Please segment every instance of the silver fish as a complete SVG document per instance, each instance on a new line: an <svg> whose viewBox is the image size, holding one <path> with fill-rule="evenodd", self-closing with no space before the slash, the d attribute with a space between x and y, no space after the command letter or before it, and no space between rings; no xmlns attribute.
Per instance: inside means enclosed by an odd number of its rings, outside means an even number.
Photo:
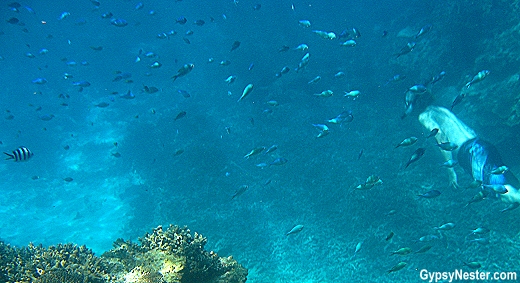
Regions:
<svg viewBox="0 0 520 283"><path fill-rule="evenodd" d="M300 224L295 226L290 230L290 231L286 233L286 236L293 234L294 234L298 233L302 231L304 227L304 226Z"/></svg>
<svg viewBox="0 0 520 283"><path fill-rule="evenodd" d="M239 98L237 102L238 102L242 101L245 97L253 91L253 86L254 88L253 84L248 84L244 89L242 94L240 98Z"/></svg>
<svg viewBox="0 0 520 283"><path fill-rule="evenodd" d="M231 199L233 199L241 195L248 189L248 185L242 185L238 190L237 189Z"/></svg>
<svg viewBox="0 0 520 283"><path fill-rule="evenodd" d="M264 153L264 155L268 154L276 150L277 150L278 146L276 144L274 145L273 145L267 149Z"/></svg>
<svg viewBox="0 0 520 283"><path fill-rule="evenodd" d="M467 88L468 88L474 84L479 82L481 81L489 75L490 71L488 70L482 70L475 75L472 80L465 85L466 87Z"/></svg>

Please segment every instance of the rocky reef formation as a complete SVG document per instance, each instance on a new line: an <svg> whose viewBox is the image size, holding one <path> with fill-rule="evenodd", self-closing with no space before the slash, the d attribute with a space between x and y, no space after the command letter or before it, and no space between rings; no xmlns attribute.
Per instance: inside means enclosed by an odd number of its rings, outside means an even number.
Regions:
<svg viewBox="0 0 520 283"><path fill-rule="evenodd" d="M165 230L160 226L139 239L140 244L119 239L114 242L114 248L98 257L88 248L71 244L61 244L49 247L37 246L31 244L27 247L16 248L4 243L0 242L0 282L40 282L44 283L73 282L127 282L150 283L169 282L190 283L241 283L247 280L247 270L239 264L231 257L219 257L216 253L203 250L207 239L196 232L192 235L189 229L171 225Z"/></svg>

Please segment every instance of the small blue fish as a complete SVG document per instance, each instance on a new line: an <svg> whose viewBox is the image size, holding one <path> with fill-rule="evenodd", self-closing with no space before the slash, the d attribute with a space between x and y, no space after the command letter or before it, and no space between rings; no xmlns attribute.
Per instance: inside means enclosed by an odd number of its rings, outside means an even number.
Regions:
<svg viewBox="0 0 520 283"><path fill-rule="evenodd" d="M475 242L481 245L488 245L490 243L488 238L484 238L485 237L481 238L478 238L470 240L470 242Z"/></svg>
<svg viewBox="0 0 520 283"><path fill-rule="evenodd" d="M274 160L274 161L269 164L270 165L283 165L287 163L288 161L288 160L282 157L280 158L278 158Z"/></svg>
<svg viewBox="0 0 520 283"><path fill-rule="evenodd" d="M361 149L358 154L358 156L357 160L361 160L360 159L362 156L364 152L364 149Z"/></svg>
<svg viewBox="0 0 520 283"><path fill-rule="evenodd" d="M440 165L444 167L451 168L455 167L458 163L458 161L450 159L450 160L447 161Z"/></svg>
<svg viewBox="0 0 520 283"><path fill-rule="evenodd" d="M136 97L135 94L133 94L130 90L124 95L120 95L120 98L129 99L134 99Z"/></svg>
<svg viewBox="0 0 520 283"><path fill-rule="evenodd" d="M62 20L71 15L70 14L69 12L63 12L58 19L58 20Z"/></svg>
<svg viewBox="0 0 520 283"><path fill-rule="evenodd" d="M248 68L249 71L251 71L254 67L255 66L254 63L251 63Z"/></svg>
<svg viewBox="0 0 520 283"><path fill-rule="evenodd" d="M438 75L435 76L431 79L430 84L432 84L432 85L440 81L445 77L446 73L445 71L441 71Z"/></svg>
<svg viewBox="0 0 520 283"><path fill-rule="evenodd" d="M429 242L434 240L438 240L439 238L439 237L435 235L429 234L430 235L426 235L421 237L417 240L414 241L414 243L421 242Z"/></svg>
<svg viewBox="0 0 520 283"><path fill-rule="evenodd" d="M268 154L276 150L277 149L277 145L275 145L277 144L273 145L267 149L264 153L264 155Z"/></svg>
<svg viewBox="0 0 520 283"><path fill-rule="evenodd" d="M414 152L407 163L406 162L405 168L406 168L412 163L417 161L418 160L423 156L425 152L425 148L419 148L414 151Z"/></svg>
<svg viewBox="0 0 520 283"><path fill-rule="evenodd" d="M35 12L32 8L28 6L24 6L24 7L29 13L34 14L35 14Z"/></svg>
<svg viewBox="0 0 520 283"><path fill-rule="evenodd" d="M72 86L87 87L91 85L88 81L87 81L78 81L71 83L74 85Z"/></svg>
<svg viewBox="0 0 520 283"><path fill-rule="evenodd" d="M233 199L241 195L248 189L248 185L242 185L238 190L237 189L231 199Z"/></svg>
<svg viewBox="0 0 520 283"><path fill-rule="evenodd" d="M442 143L438 143L437 146L438 146L443 150L448 151L452 151L458 148L458 145L454 143L450 142L444 142Z"/></svg>
<svg viewBox="0 0 520 283"><path fill-rule="evenodd" d="M416 39L421 36L428 32L432 29L432 25L430 24L426 24L428 25L423 26L420 30L415 36Z"/></svg>
<svg viewBox="0 0 520 283"><path fill-rule="evenodd" d="M406 78L406 76L398 74L396 74L385 83L384 86L388 85L390 83L397 82L402 80Z"/></svg>
<svg viewBox="0 0 520 283"><path fill-rule="evenodd" d="M344 29L338 36L338 38L348 38L350 35L349 31L346 29Z"/></svg>
<svg viewBox="0 0 520 283"><path fill-rule="evenodd" d="M185 90L179 89L177 92L183 96L184 98L188 98L192 96Z"/></svg>
<svg viewBox="0 0 520 283"><path fill-rule="evenodd" d="M336 124L340 124L344 122L352 122L354 117L353 116L352 111L348 110L350 111L344 111L341 113L336 117L332 119L329 119L328 122Z"/></svg>
<svg viewBox="0 0 520 283"><path fill-rule="evenodd" d="M435 198L439 196L440 196L441 192L437 190L431 190L427 192L417 196L420 196L418 197L427 198Z"/></svg>
<svg viewBox="0 0 520 283"><path fill-rule="evenodd" d="M47 80L44 78L37 78L33 80L32 79L32 83L36 84L40 84L41 85L47 83Z"/></svg>
<svg viewBox="0 0 520 283"><path fill-rule="evenodd" d="M508 190L504 185L500 184L493 184L491 185L482 185L483 188L490 191L493 191L499 194L504 194L508 192Z"/></svg>
<svg viewBox="0 0 520 283"><path fill-rule="evenodd" d="M500 212L504 212L516 209L516 208L520 207L520 204L518 203L511 203L510 205L505 208L501 210L500 211Z"/></svg>
<svg viewBox="0 0 520 283"><path fill-rule="evenodd" d="M44 121L48 121L52 120L55 116L52 114L45 114L41 116L40 115L40 119Z"/></svg>
<svg viewBox="0 0 520 283"><path fill-rule="evenodd" d="M114 82L121 81L121 80L130 78L133 75L130 73L120 73L111 81Z"/></svg>
<svg viewBox="0 0 520 283"><path fill-rule="evenodd" d="M182 25L184 25L187 21L188 20L184 17L182 16L178 18L177 17L176 23L178 23Z"/></svg>
<svg viewBox="0 0 520 283"><path fill-rule="evenodd" d="M126 20L119 18L115 18L110 21L112 25L113 25L117 27L124 27L128 25L128 22Z"/></svg>

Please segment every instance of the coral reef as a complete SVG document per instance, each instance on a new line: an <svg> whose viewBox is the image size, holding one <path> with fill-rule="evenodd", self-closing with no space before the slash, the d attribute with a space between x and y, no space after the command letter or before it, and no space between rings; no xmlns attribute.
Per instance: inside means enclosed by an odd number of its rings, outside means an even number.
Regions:
<svg viewBox="0 0 520 283"><path fill-rule="evenodd" d="M72 244L61 244L45 248L41 246L30 245L20 249L14 248L1 242L0 247L2 257L0 261L0 273L6 278L5 282L103 282L110 281L110 276L108 273L108 266L89 249L84 246L79 246Z"/></svg>
<svg viewBox="0 0 520 283"><path fill-rule="evenodd" d="M117 282L216 282L220 283L229 282L246 282L247 270L238 264L232 257L224 258L219 258L217 253L205 251L204 246L207 242L206 238L196 232L192 236L189 229L171 225L168 229L163 230L162 226L155 228L152 233L148 233L140 239L141 245L120 239L114 243L114 249L103 254L102 258L111 263L117 271Z"/></svg>
<svg viewBox="0 0 520 283"><path fill-rule="evenodd" d="M114 243L114 248L98 257L88 248L71 244L61 244L47 248L31 244L27 247L21 248L15 248L0 241L0 282L39 282L43 283L58 282L128 282L149 283L170 282L189 283L193 282L204 283L238 283L247 281L247 270L239 264L232 257L220 258L216 253L203 250L208 239L197 233L191 234L189 229L171 225L165 230L160 226L139 239L141 245L118 238Z"/></svg>

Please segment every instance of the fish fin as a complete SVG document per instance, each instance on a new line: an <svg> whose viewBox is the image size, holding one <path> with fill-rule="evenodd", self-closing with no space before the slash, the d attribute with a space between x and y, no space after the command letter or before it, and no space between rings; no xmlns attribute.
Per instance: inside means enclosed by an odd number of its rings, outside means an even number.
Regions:
<svg viewBox="0 0 520 283"><path fill-rule="evenodd" d="M449 186L452 186L456 189L462 189L458 183L457 180L451 180Z"/></svg>
<svg viewBox="0 0 520 283"><path fill-rule="evenodd" d="M13 154L8 154L10 153L2 152L8 156L9 157L4 160L16 159L15 158Z"/></svg>

